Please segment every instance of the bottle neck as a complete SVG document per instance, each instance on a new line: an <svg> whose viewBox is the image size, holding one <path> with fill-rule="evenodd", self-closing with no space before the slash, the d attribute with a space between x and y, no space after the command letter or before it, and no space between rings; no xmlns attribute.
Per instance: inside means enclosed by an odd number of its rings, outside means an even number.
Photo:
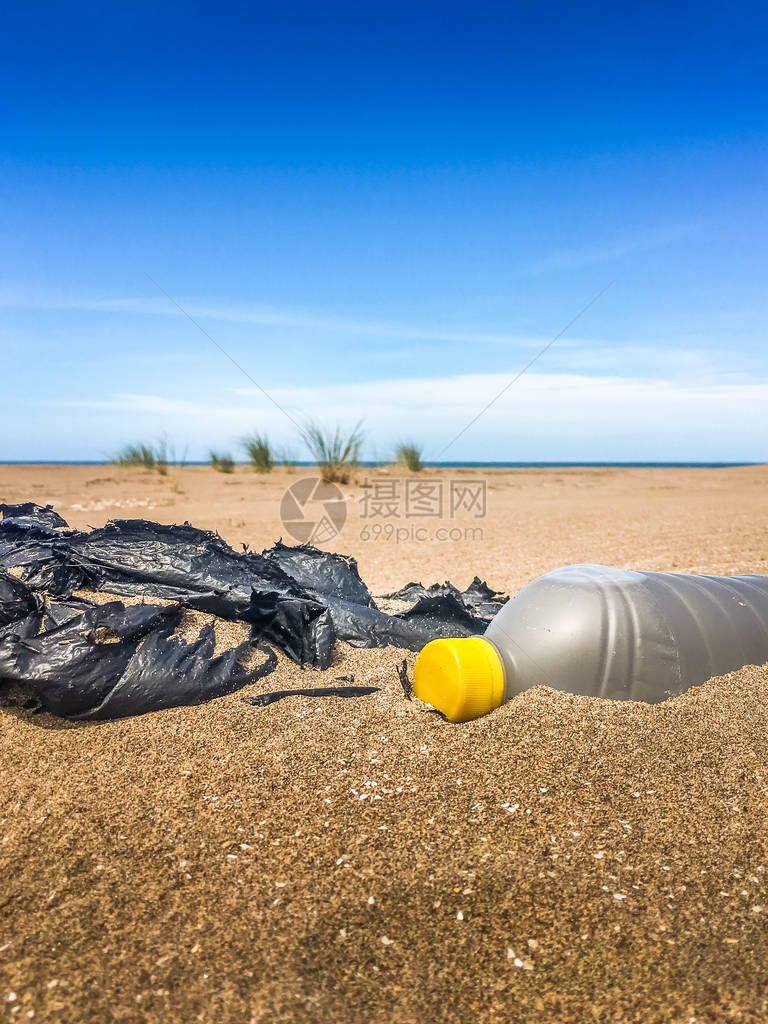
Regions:
<svg viewBox="0 0 768 1024"><path fill-rule="evenodd" d="M483 638L492 646L498 658L502 668L503 678L503 693L502 704L518 694L519 690L515 685L515 681L517 678L517 669L514 657L509 652L506 648L495 642L493 638L489 637L486 632Z"/></svg>

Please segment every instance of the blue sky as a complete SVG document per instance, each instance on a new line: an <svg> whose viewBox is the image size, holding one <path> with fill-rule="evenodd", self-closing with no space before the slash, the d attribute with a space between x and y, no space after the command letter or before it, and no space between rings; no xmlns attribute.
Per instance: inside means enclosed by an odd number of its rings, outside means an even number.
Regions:
<svg viewBox="0 0 768 1024"><path fill-rule="evenodd" d="M384 458L398 439L419 439L433 457L606 285L621 275L599 300L443 457L454 460L765 460L768 443L766 187L768 181L766 15L762 5L477 4L45 4L6 12L2 67L0 342L3 347L1 459L99 459L128 441L165 435L195 459L258 428L300 458L307 457L294 427L151 283L153 277L295 418L310 416L330 425L366 419L368 457Z"/></svg>

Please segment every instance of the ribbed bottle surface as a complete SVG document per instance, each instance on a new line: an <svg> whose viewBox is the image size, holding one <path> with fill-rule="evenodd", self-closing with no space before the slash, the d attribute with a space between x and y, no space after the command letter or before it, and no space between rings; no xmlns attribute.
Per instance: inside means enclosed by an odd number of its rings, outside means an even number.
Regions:
<svg viewBox="0 0 768 1024"><path fill-rule="evenodd" d="M579 694L656 703L695 685L748 664L768 662L768 576L748 575L724 577L619 570L599 565L574 565L552 571L528 584L502 608L484 634L498 650L505 664L505 699L538 683Z"/></svg>

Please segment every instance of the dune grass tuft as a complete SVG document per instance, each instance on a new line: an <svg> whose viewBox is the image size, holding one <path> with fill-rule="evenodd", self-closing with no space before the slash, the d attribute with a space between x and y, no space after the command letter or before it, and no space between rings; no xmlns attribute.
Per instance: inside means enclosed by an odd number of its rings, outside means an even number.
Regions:
<svg viewBox="0 0 768 1024"><path fill-rule="evenodd" d="M210 453L210 462L213 469L226 474L230 474L234 472L235 466L235 461L229 453L218 453L212 450Z"/></svg>
<svg viewBox="0 0 768 1024"><path fill-rule="evenodd" d="M128 467L140 467L151 470L155 470L162 475L167 475L170 466L183 467L186 461L186 450L181 460L177 459L175 449L163 435L158 441L153 444L141 443L125 445L111 460L113 464Z"/></svg>
<svg viewBox="0 0 768 1024"><path fill-rule="evenodd" d="M403 442L397 445L395 451L395 460L397 464L413 472L420 472L423 468L423 464L421 459L423 451L422 447L416 444Z"/></svg>
<svg viewBox="0 0 768 1024"><path fill-rule="evenodd" d="M161 475L167 475L169 465L176 465L175 453L170 447L164 435L155 445L155 467Z"/></svg>
<svg viewBox="0 0 768 1024"><path fill-rule="evenodd" d="M154 449L151 445L143 444L130 444L125 446L117 453L113 456L112 460L113 464L124 466L143 467L147 469L152 469L156 468L157 462L156 454Z"/></svg>
<svg viewBox="0 0 768 1024"><path fill-rule="evenodd" d="M304 428L304 439L320 470L322 479L327 482L348 483L354 470L358 465L360 453L364 438L361 421L353 429L344 431L338 425L333 431L313 422L308 422Z"/></svg>
<svg viewBox="0 0 768 1024"><path fill-rule="evenodd" d="M270 472L275 466L275 458L268 439L266 435L254 434L243 438L242 445L254 470L263 473Z"/></svg>

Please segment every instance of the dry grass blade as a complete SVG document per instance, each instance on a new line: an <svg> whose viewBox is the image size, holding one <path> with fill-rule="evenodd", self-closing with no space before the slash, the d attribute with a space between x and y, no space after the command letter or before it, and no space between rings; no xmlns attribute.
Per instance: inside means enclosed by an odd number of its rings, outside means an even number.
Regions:
<svg viewBox="0 0 768 1024"><path fill-rule="evenodd" d="M408 442L404 442L397 445L395 451L395 460L397 464L413 472L419 472L423 469L423 464L421 460L423 448L416 444Z"/></svg>
<svg viewBox="0 0 768 1024"><path fill-rule="evenodd" d="M364 438L361 421L348 431L343 431L338 425L333 431L313 422L308 422L304 428L304 438L311 454L317 463L323 480L327 482L348 483L353 470L357 467Z"/></svg>
<svg viewBox="0 0 768 1024"><path fill-rule="evenodd" d="M184 466L186 459L186 452L180 460L176 457L175 447L170 444L164 434L155 444L140 443L125 445L112 459L112 464L130 467L140 467L157 470L161 475L166 475L170 466Z"/></svg>
<svg viewBox="0 0 768 1024"><path fill-rule="evenodd" d="M269 472L274 468L275 459L267 435L253 434L243 439L242 445L255 471L263 473Z"/></svg>
<svg viewBox="0 0 768 1024"><path fill-rule="evenodd" d="M234 460L229 453L218 453L212 450L210 453L210 462L213 469L223 473L229 474L234 472L235 464Z"/></svg>

